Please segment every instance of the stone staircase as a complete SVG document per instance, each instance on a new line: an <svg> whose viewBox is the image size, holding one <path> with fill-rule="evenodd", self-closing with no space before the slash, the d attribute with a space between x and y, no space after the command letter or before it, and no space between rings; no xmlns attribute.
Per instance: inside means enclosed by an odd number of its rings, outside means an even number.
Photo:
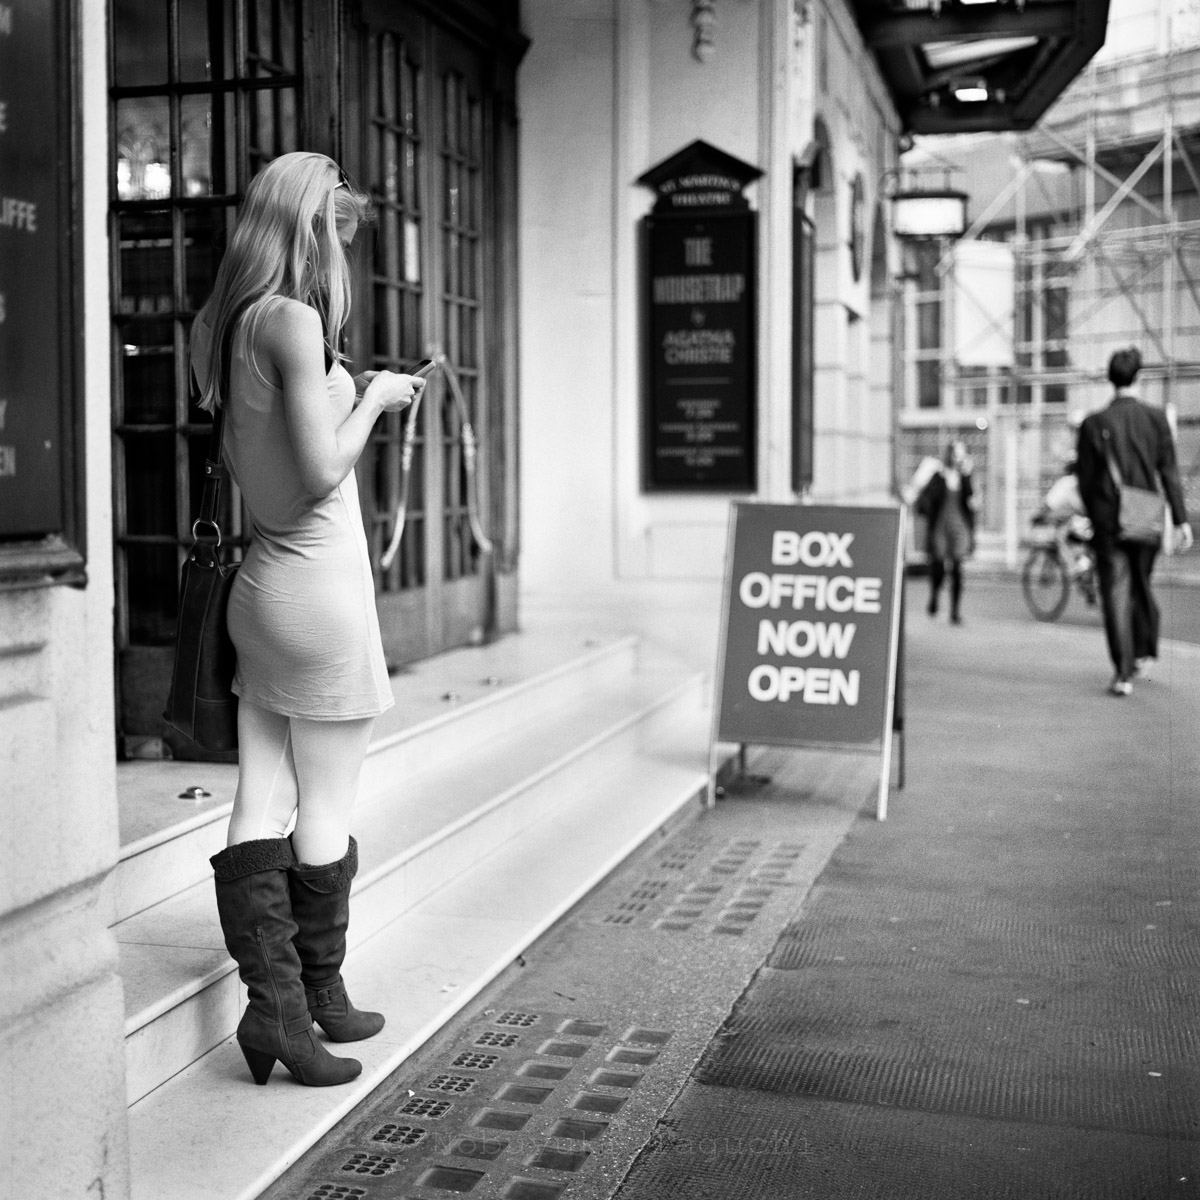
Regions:
<svg viewBox="0 0 1200 1200"><path fill-rule="evenodd" d="M628 855L706 789L709 700L702 673L651 659L632 637L588 639L563 631L512 636L489 647L462 650L422 663L393 678L398 704L379 722L365 767L353 828L361 847L345 974L357 1004L385 1012L388 1027L374 1040L334 1049L363 1061L363 1076L342 1088L299 1087L279 1064L266 1088L255 1087L232 1035L246 998L217 924L208 857L221 848L237 773L230 765L127 763L120 770L123 853L114 881L127 1016L126 1049L133 1189L136 1200L232 1200L254 1197Z"/></svg>

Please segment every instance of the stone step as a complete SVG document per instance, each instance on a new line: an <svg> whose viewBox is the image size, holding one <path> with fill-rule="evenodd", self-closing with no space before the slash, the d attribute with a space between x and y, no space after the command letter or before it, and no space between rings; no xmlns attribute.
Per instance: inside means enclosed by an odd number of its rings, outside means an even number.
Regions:
<svg viewBox="0 0 1200 1200"><path fill-rule="evenodd" d="M638 649L635 637L587 638L544 634L509 637L491 647L458 650L419 664L393 677L396 706L378 720L360 784L360 803L392 789L395 780L459 754L463 745L484 741L544 714L568 708L583 694L630 675L636 666ZM236 765L165 762L124 763L118 769L122 850L114 879L116 920L123 920L209 877L208 859L222 847L237 778ZM207 794L191 798L183 794L196 786Z"/></svg>
<svg viewBox="0 0 1200 1200"><path fill-rule="evenodd" d="M385 1012L389 1024L377 1038L335 1050L363 1061L363 1075L351 1084L333 1088L302 1088L278 1064L267 1088L255 1087L230 1031L242 1000L236 987L221 1018L227 1033L214 1048L132 1105L130 1125L133 1200L160 1200L168 1187L173 1200L251 1200L477 994L647 838L706 792L708 718L696 689L675 689L677 700L628 723L627 754L595 757L595 746L580 755L578 771L558 773L536 818L517 837L483 839L484 854L463 870L453 872L351 950L345 970L356 1004ZM378 882L356 898L355 921L361 929L369 891L383 891Z"/></svg>
<svg viewBox="0 0 1200 1200"><path fill-rule="evenodd" d="M702 678L692 673L654 672L599 682L585 670L571 702L560 696L557 711L546 711L540 695L532 697L526 721L518 720L510 705L502 724L486 729L469 714L458 739L439 731L459 752L431 756L429 765L419 770L410 739L399 739L374 755L374 781L355 817L354 828L360 843L360 869L353 896L352 946L373 935L457 876L549 818L572 798L657 743L662 731L704 710ZM233 1033L243 1001L239 981L223 946L208 872L200 881L119 923L113 928L120 947L127 1006L126 1049L128 1099L132 1104ZM698 760L703 757L703 736L694 749ZM402 766L388 769L394 754Z"/></svg>

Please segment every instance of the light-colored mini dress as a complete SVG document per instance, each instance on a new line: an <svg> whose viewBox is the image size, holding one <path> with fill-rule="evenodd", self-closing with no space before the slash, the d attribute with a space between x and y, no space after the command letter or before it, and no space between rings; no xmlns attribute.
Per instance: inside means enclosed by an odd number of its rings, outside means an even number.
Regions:
<svg viewBox="0 0 1200 1200"><path fill-rule="evenodd" d="M265 376L246 341L244 320L232 340L230 383L224 440L224 459L253 521L253 535L229 596L228 629L238 657L233 692L243 699L285 716L321 720L344 720L377 716L394 704L383 653L371 571L354 470L330 494L314 499L302 485L285 416L282 389ZM351 413L355 400L354 380L340 363L334 362L327 375L328 400L338 425ZM206 361L208 328L197 324L193 337L196 361Z"/></svg>

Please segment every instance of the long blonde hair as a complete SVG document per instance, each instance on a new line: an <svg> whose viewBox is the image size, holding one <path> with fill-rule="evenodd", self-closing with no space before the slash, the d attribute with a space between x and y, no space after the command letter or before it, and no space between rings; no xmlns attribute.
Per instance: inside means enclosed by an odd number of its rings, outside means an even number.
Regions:
<svg viewBox="0 0 1200 1200"><path fill-rule="evenodd" d="M195 318L210 327L210 342L202 352L208 359L197 375L205 380L199 407L211 412L226 399L221 393L221 349L236 322L246 316L246 339L253 339L266 305L277 297L293 298L314 307L322 315L328 356L340 361L340 337L351 308L351 275L338 234L338 224L370 219L370 199L350 186L334 160L314 152L291 152L272 160L250 181L231 241L218 269L212 293Z"/></svg>

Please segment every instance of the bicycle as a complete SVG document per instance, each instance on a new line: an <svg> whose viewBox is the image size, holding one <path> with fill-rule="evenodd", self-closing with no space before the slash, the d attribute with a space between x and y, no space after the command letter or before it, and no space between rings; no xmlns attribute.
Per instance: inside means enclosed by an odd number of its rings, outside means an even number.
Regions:
<svg viewBox="0 0 1200 1200"><path fill-rule="evenodd" d="M1067 607L1073 581L1083 594L1087 605L1095 605L1098 598L1095 559L1088 544L1070 535L1067 522L1056 522L1047 514L1039 513L1033 519L1034 526L1054 525L1044 538L1027 542L1031 546L1021 571L1022 590L1027 604L1036 620L1047 622L1059 619Z"/></svg>

